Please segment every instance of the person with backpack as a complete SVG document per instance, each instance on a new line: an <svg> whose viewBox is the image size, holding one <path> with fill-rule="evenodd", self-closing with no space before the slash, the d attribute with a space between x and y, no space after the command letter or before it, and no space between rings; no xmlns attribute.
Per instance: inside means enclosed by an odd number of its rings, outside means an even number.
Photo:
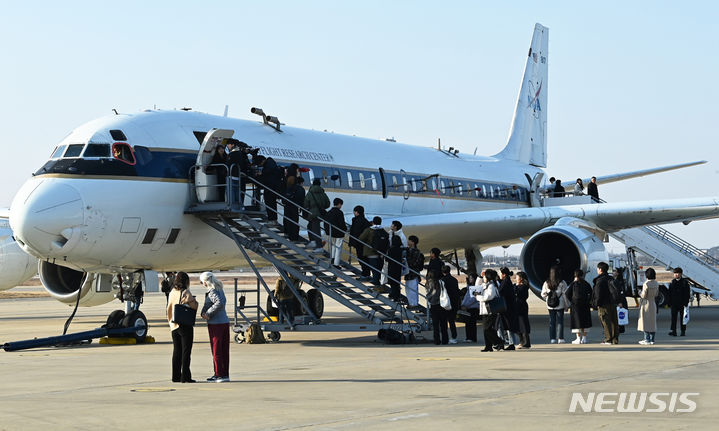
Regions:
<svg viewBox="0 0 719 431"><path fill-rule="evenodd" d="M316 252L322 251L321 224L321 218L326 215L326 209L331 205L328 197L321 185L321 180L317 177L313 182L305 197L304 206L307 210L309 214L308 219L309 246L314 247Z"/></svg>
<svg viewBox="0 0 719 431"><path fill-rule="evenodd" d="M430 308L429 313L432 321L433 331L433 340L435 345L445 345L449 343L448 333L447 329L446 310L440 304L441 287L439 277L439 273L434 271L428 271L427 278L425 286L427 302Z"/></svg>
<svg viewBox="0 0 719 431"><path fill-rule="evenodd" d="M356 250L356 256L360 264L361 270L361 279L366 280L370 279L370 269L365 260L364 253L364 248L360 242L359 237L364 231L366 229L371 226L371 223L366 219L363 206L358 205L354 207L353 212L354 216L352 219L350 229L350 236L349 245Z"/></svg>
<svg viewBox="0 0 719 431"><path fill-rule="evenodd" d="M451 269L449 265L444 265L442 269L442 282L443 282L452 306L450 310L445 310L446 318L450 331L450 335L449 344L457 344L457 337L456 318L460 305L460 293L457 279L451 275Z"/></svg>
<svg viewBox="0 0 719 431"><path fill-rule="evenodd" d="M588 282L583 278L584 274L581 269L574 270L574 278L567 291L566 295L569 301L570 309L570 319L572 332L576 334L576 339L572 341L572 344L586 344L588 328L592 327L591 312L590 306L592 295L592 289Z"/></svg>
<svg viewBox="0 0 719 431"><path fill-rule="evenodd" d="M605 262L599 262L597 265L598 276L594 279L594 283L592 299L592 305L598 312L599 319L604 331L604 339L601 344L605 345L618 344L619 335L617 309L618 297L619 295L612 283L611 278L608 274L609 265Z"/></svg>
<svg viewBox="0 0 719 431"><path fill-rule="evenodd" d="M340 197L333 200L333 206L327 214L324 226L330 242L330 250L332 262L334 266L339 267L344 236L346 235L347 227L342 210L343 201Z"/></svg>
<svg viewBox="0 0 719 431"><path fill-rule="evenodd" d="M376 286L380 286L380 280L383 264L383 259L382 254L386 253L389 247L389 234L382 227L382 218L376 215L372 221L373 225L369 227L360 235L359 240L365 244L363 251L372 274L372 283Z"/></svg>
<svg viewBox="0 0 719 431"><path fill-rule="evenodd" d="M405 292L408 302L408 308L415 308L419 306L419 300L418 287L421 276L419 275L424 268L425 257L417 247L419 241L418 237L414 235L410 235L407 240L408 242L408 247L406 253L407 262L410 270L408 274L405 277Z"/></svg>
<svg viewBox="0 0 719 431"><path fill-rule="evenodd" d="M546 305L549 312L550 320L549 324L550 344L561 344L565 343L564 334L564 319L563 321L564 312L567 307L566 294L567 286L565 282L561 277L561 269L556 265L551 267L548 280L543 284L541 294L542 298L546 301Z"/></svg>

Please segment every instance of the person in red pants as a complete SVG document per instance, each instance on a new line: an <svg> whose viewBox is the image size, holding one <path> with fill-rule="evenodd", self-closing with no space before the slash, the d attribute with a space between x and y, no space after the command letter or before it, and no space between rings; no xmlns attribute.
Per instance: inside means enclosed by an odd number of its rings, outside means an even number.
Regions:
<svg viewBox="0 0 719 431"><path fill-rule="evenodd" d="M207 289L205 300L201 313L201 317L207 321L211 348L214 366L214 375L206 380L209 382L229 382L229 346L230 342L229 319L225 311L226 299L223 289L223 283L217 279L213 273L209 272L205 272L200 275L200 281Z"/></svg>

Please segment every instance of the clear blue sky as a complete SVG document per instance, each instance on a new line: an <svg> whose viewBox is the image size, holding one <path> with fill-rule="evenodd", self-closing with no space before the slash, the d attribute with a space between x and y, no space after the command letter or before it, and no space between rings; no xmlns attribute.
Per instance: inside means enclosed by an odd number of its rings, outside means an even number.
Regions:
<svg viewBox="0 0 719 431"><path fill-rule="evenodd" d="M24 180L46 160L55 144L78 125L117 109L128 113L155 106L165 109L186 107L220 115L227 103L231 116L250 118L249 107L258 106L290 125L377 138L394 137L399 141L422 146L435 145L438 138L464 152L497 153L505 144L534 22L550 27L548 106L549 173L570 183L578 176L601 175L706 158L710 163L701 167L600 187L601 196L611 201L718 195L719 161L717 122L719 112L718 7L712 2L559 2L283 1L261 2L133 1L111 2L83 1L4 1L0 17L0 84L1 206L7 206ZM670 228L702 248L717 245L718 220Z"/></svg>

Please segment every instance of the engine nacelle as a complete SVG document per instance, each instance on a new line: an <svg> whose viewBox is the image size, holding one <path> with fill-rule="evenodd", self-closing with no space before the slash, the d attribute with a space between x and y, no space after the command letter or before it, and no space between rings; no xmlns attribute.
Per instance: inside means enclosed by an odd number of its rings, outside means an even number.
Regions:
<svg viewBox="0 0 719 431"><path fill-rule="evenodd" d="M525 244L520 255L520 264L527 276L532 290L539 295L543 284L549 276L549 271L552 266L557 265L561 268L562 278L569 284L573 279L573 270L582 269L585 273L585 279L591 283L592 279L597 276L596 266L600 261L608 262L608 254L601 239L586 226L580 227L583 221L575 219L561 219L557 224L543 229L534 234Z"/></svg>
<svg viewBox="0 0 719 431"><path fill-rule="evenodd" d="M61 302L74 306L77 300L78 289L81 289L79 306L94 306L104 304L113 300L115 296L112 286L112 274L86 273L45 261L39 261L38 271L43 286L53 298Z"/></svg>
<svg viewBox="0 0 719 431"><path fill-rule="evenodd" d="M9 236L0 242L0 290L5 290L13 288L23 283L32 277L37 273L37 259L24 252L12 238Z"/></svg>

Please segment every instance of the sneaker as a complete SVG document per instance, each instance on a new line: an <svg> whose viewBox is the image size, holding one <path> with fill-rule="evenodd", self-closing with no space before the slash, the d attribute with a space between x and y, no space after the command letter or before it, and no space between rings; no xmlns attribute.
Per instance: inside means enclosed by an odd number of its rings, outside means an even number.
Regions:
<svg viewBox="0 0 719 431"><path fill-rule="evenodd" d="M675 331L674 331L670 332L667 334L670 336L675 336L676 338L677 334Z"/></svg>
<svg viewBox="0 0 719 431"><path fill-rule="evenodd" d="M573 344L581 344L581 339L580 340L579 338L574 340L570 343Z"/></svg>
<svg viewBox="0 0 719 431"><path fill-rule="evenodd" d="M217 377L215 381L215 382L219 383L230 382L230 378L227 376L225 377Z"/></svg>
<svg viewBox="0 0 719 431"><path fill-rule="evenodd" d="M588 342L587 338L586 337L582 337L580 343L581 344L587 344Z"/></svg>
<svg viewBox="0 0 719 431"><path fill-rule="evenodd" d="M558 344L563 344L567 342L563 339L559 339L558 342Z"/></svg>
<svg viewBox="0 0 719 431"><path fill-rule="evenodd" d="M208 382L214 382L216 381L218 377L217 376L213 376L208 378L205 380Z"/></svg>
<svg viewBox="0 0 719 431"><path fill-rule="evenodd" d="M456 344L459 342L456 339L452 338L449 339L449 344Z"/></svg>
<svg viewBox="0 0 719 431"><path fill-rule="evenodd" d="M654 345L656 343L654 341L650 341L649 343L650 345Z"/></svg>
<svg viewBox="0 0 719 431"><path fill-rule="evenodd" d="M643 345L648 345L651 343L643 339L638 342L638 344Z"/></svg>
<svg viewBox="0 0 719 431"><path fill-rule="evenodd" d="M610 342L604 341L599 344L603 345L612 345L612 343Z"/></svg>
<svg viewBox="0 0 719 431"><path fill-rule="evenodd" d="M503 350L511 351L515 350L515 345L510 345L504 348L506 349Z"/></svg>
<svg viewBox="0 0 719 431"><path fill-rule="evenodd" d="M550 342L552 344L557 344L557 340L555 339L551 339Z"/></svg>

